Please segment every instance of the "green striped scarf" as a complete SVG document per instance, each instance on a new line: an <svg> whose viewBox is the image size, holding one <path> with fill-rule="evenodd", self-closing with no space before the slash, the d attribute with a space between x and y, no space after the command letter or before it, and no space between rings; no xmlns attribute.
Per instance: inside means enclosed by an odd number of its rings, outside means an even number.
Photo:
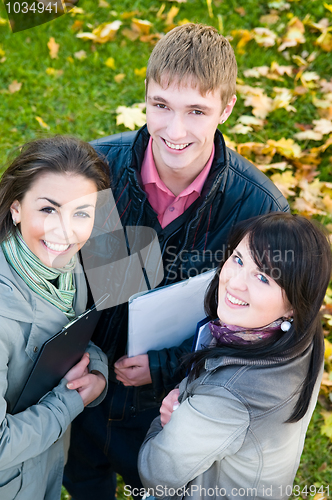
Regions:
<svg viewBox="0 0 332 500"><path fill-rule="evenodd" d="M66 266L62 268L51 268L44 265L40 260L28 247L24 241L20 231L16 228L16 232L0 244L7 261L28 286L32 290L62 311L70 321L75 317L75 312L73 308L73 302L76 291L73 284L73 276L72 272L76 264L76 259L75 255ZM57 287L49 281L57 279Z"/></svg>

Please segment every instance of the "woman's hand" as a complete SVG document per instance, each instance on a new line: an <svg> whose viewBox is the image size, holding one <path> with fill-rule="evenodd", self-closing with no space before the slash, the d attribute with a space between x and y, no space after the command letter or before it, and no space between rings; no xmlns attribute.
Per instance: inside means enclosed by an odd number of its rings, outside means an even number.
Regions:
<svg viewBox="0 0 332 500"><path fill-rule="evenodd" d="M80 378L89 373L87 367L90 361L89 357L89 353L85 352L87 353L84 353L80 361L70 369L64 377L68 382L72 382L76 379Z"/></svg>
<svg viewBox="0 0 332 500"><path fill-rule="evenodd" d="M96 399L102 392L106 385L106 381L103 375L99 372L95 371L89 372L87 367L89 363L89 354L85 353L79 363L70 370L67 373L64 378L68 379L67 388L71 390L76 390L81 396L85 407L86 406Z"/></svg>
<svg viewBox="0 0 332 500"><path fill-rule="evenodd" d="M178 398L180 393L178 388L172 390L164 399L161 406L160 410L160 414L161 424L162 426L166 425L169 421L174 410L176 410L179 405L179 404Z"/></svg>

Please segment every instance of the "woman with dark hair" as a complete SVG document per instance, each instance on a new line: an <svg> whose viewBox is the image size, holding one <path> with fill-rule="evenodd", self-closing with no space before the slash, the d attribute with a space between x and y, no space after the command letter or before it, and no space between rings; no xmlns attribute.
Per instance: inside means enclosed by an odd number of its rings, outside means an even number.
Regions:
<svg viewBox="0 0 332 500"><path fill-rule="evenodd" d="M209 346L192 354L188 360L189 376L166 397L161 408L161 418L153 421L139 455L139 469L143 484L154 496L166 498L206 498L287 499L292 493L292 485L299 463L307 428L316 403L323 367L324 342L319 312L331 274L331 249L327 237L314 223L298 215L272 213L243 222L236 227L229 241L229 255L221 264L207 291L205 302L206 313L212 318L209 324L211 339Z"/></svg>
<svg viewBox="0 0 332 500"><path fill-rule="evenodd" d="M96 405L104 398L107 376L107 360L102 351L91 343L80 362L68 372L62 381L36 404L17 414L10 414L43 344L77 315L85 311L87 299L87 286L76 254L89 238L93 226L96 206L100 197L99 191L109 188L109 178L106 166L90 145L76 139L58 136L52 138L36 140L24 146L21 152L4 173L0 182L0 420L0 500L60 500L64 458L64 434L71 421L88 405Z"/></svg>

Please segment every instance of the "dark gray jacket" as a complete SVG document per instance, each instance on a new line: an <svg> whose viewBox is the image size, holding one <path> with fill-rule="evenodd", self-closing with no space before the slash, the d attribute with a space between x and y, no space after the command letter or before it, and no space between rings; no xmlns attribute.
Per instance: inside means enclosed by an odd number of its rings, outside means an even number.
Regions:
<svg viewBox="0 0 332 500"><path fill-rule="evenodd" d="M168 424L161 428L159 417L154 420L140 451L138 465L144 488L151 488L150 494L175 500L183 497L196 499L244 499L248 500L277 499L287 499L292 493L292 487L304 444L305 434L316 403L320 385L321 375L317 380L308 411L302 419L295 423L284 423L290 416L299 396L299 390L308 370L311 353L310 346L302 356L283 363L272 362L267 360L250 360L226 357L208 359L201 375L187 386L186 379L180 384L180 407L174 411Z"/></svg>

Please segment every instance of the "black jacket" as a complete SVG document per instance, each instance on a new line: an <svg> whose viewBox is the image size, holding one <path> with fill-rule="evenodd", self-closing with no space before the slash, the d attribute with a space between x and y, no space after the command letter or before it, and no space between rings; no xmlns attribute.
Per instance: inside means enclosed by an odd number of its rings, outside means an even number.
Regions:
<svg viewBox="0 0 332 500"><path fill-rule="evenodd" d="M215 136L215 155L208 178L204 186L200 197L178 218L162 229L142 187L140 171L149 138L147 126L138 131L119 134L96 140L91 143L98 153L106 158L109 165L113 192L122 226L149 226L157 232L164 263L164 279L160 285L176 282L217 266L226 247L227 238L235 223L253 216L274 211L288 211L289 207L285 199L271 181L250 162L226 146L222 134L217 130ZM138 407L146 407L161 400L183 377L183 370L179 369L179 358L191 349L192 338L179 347L157 351L149 351L149 362L153 384L139 388L141 403ZM127 332L127 305L121 305L109 309L103 314L93 339L107 354L111 366L125 351Z"/></svg>

